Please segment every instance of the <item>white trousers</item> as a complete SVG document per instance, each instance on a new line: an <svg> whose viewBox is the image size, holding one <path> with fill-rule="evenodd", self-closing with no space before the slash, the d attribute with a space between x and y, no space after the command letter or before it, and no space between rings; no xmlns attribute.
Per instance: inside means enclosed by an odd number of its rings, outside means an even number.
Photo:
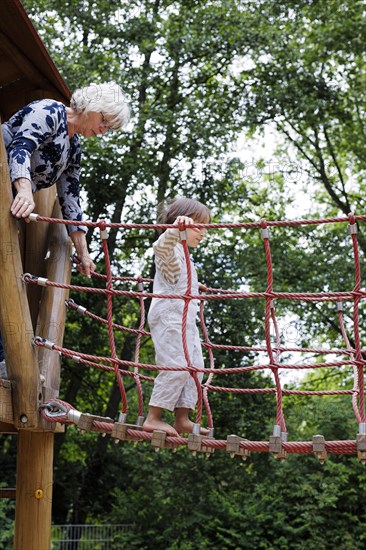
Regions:
<svg viewBox="0 0 366 550"><path fill-rule="evenodd" d="M149 315L149 324L155 349L156 364L162 366L170 366L187 367L187 362L184 354L182 336L182 319L181 308L177 307L177 300L169 308L156 307ZM183 408L194 409L197 402L197 391L194 379L188 370L184 371L160 371L154 382L154 386L149 405L173 411L177 408ZM195 320L195 311L192 316L191 312L187 322L187 346L192 365L199 368L204 368L202 349ZM203 373L197 373L197 378L201 382L203 377Z"/></svg>

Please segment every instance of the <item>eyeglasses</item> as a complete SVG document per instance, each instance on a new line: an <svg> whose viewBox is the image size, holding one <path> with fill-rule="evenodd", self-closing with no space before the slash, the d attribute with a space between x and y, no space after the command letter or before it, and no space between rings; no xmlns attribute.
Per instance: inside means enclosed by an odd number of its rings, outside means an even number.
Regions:
<svg viewBox="0 0 366 550"><path fill-rule="evenodd" d="M113 133L114 129L110 127L110 123L106 118L102 112L100 113L102 118L100 125L100 127L103 127L106 131L106 133Z"/></svg>

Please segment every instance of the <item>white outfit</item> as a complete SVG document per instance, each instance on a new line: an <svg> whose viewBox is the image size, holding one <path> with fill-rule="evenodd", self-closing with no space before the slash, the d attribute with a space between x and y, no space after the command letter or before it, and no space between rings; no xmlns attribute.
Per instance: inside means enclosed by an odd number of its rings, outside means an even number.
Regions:
<svg viewBox="0 0 366 550"><path fill-rule="evenodd" d="M187 361L184 354L182 336L182 321L184 306L184 299L153 298L148 316L148 320L155 349L156 365L187 367ZM167 229L153 245L155 256L156 271L153 289L154 294L177 294L184 295L187 289L187 267L183 247L179 240L179 229ZM193 378L188 371L160 371L155 380L152 394L149 405L173 411L176 407L194 409L197 401L197 389ZM191 300L188 310L187 321L187 347L192 366L200 368L204 367L202 351L196 320L199 300ZM197 273L192 261L190 260L192 279L191 295L199 295ZM197 373L198 380L202 381L203 373Z"/></svg>

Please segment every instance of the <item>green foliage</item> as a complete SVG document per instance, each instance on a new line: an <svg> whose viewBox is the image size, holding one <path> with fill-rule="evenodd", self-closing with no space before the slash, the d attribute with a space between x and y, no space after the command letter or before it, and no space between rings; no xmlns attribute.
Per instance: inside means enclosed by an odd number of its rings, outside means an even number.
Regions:
<svg viewBox="0 0 366 550"><path fill-rule="evenodd" d="M22 0L25 7L70 89L112 79L121 83L131 102L133 118L128 132L84 141L82 183L86 199L86 213L92 221L104 217L115 222L154 222L157 202L176 193L198 198L211 208L214 223L284 219L291 208L303 212L295 193L303 187L313 216L334 216L364 209L365 103L365 23L363 2L346 1L200 0L129 0ZM185 450L156 453L146 444L114 444L106 438L68 427L65 434L56 436L53 522L109 522L130 524L114 543L114 549L278 549L298 550L315 548L360 550L365 547L364 470L354 457L332 457L322 466L312 456L290 456L283 464L260 452L243 462L218 450L208 461ZM354 287L353 257L346 224L270 229L275 291L291 292L346 291ZM194 254L201 280L209 287L262 292L267 288L267 269L260 229L210 231L205 245ZM290 440L310 440L314 433L322 433L328 440L354 439L358 429L349 397L310 397L284 395L284 408ZM277 300L276 309L282 345L343 347L335 304ZM216 437L224 439L231 432L253 440L267 440L275 422L276 406L274 395L245 395L210 392ZM209 301L205 306L206 325L212 343L264 346L264 301L250 300ZM118 417L120 397L112 374L64 361L60 396L81 411ZM108 241L113 271L117 276L151 275L151 244L155 237L151 230L111 232ZM65 347L100 356L109 356L108 328L74 312L68 313ZM279 140L272 168L264 158L249 163L236 152L236 141L245 134L245 146L269 127L276 129ZM352 388L351 370L319 369L300 381L301 390ZM258 388L273 386L272 376L260 372L214 377L214 386ZM119 297L114 302L113 319L118 325L139 327L139 301ZM243 367L263 360L261 354L215 350L217 367ZM73 293L72 298L90 311L106 319L107 304L105 296ZM136 337L116 331L116 348L120 359L133 360ZM6 441L1 452L2 471L10 481L14 476L15 447ZM100 272L105 272L98 234L90 230L88 238ZM126 382L131 422L137 413L137 394L133 381ZM145 363L154 363L154 351L150 340L144 337L139 358ZM0 537L7 538L13 510L1 504L0 517L6 526ZM352 329L352 310L345 304L346 330ZM303 362L310 357L287 354L286 360ZM74 283L90 285L82 276L73 274ZM362 261L366 248L360 223ZM117 288L132 290L134 285L122 282ZM365 312L360 308L360 327L364 326ZM152 385L144 382L145 400ZM288 381L288 389L300 386Z"/></svg>
<svg viewBox="0 0 366 550"><path fill-rule="evenodd" d="M1 525L0 538L0 549L5 550L12 547L12 543L14 535L14 521L15 501L6 502L4 499L0 499L0 521Z"/></svg>
<svg viewBox="0 0 366 550"><path fill-rule="evenodd" d="M365 95L359 92L365 85L365 38L366 28L362 2L333 0L329 2L283 2L274 6L274 2L261 2L262 21L270 22L259 27L259 44L251 50L252 67L242 72L243 100L248 122L253 130L264 123L273 123L286 139L281 148L283 162L288 162L290 144L295 148L295 161L319 186L315 193L319 203L326 201L327 206L347 214L352 210L362 210L364 206L363 196L365 136L364 128L365 110Z"/></svg>

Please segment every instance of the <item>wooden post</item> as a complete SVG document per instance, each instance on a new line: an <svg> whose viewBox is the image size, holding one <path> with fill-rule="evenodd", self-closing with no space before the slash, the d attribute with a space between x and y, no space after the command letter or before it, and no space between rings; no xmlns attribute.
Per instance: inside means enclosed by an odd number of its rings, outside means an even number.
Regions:
<svg viewBox="0 0 366 550"><path fill-rule="evenodd" d="M40 277L46 277L47 260L45 260L49 245L50 233L52 229L48 223L42 222L37 223L32 222L25 225L24 240L24 271ZM56 186L51 187L40 191L34 194L35 206L34 212L46 217L60 217L59 208L56 216L52 213L55 205L56 195ZM42 295L43 287L36 285L26 285L29 306L33 329L36 330L36 326L39 312L40 302ZM67 240L67 233L64 227L60 226L62 233L64 233ZM50 280L54 280L50 275Z"/></svg>
<svg viewBox="0 0 366 550"><path fill-rule="evenodd" d="M69 297L69 290L45 287L40 306L36 334L61 346L63 342L66 314L65 300ZM70 258L72 250L71 241L68 236L65 226L54 224L50 227L49 238L49 244L46 265L46 279L64 284L69 284L71 277L71 263ZM38 354L39 369L45 380L43 390L45 400L59 396L61 357L53 351L46 348L40 348ZM51 217L61 218L61 209L57 200ZM47 428L45 421L42 427Z"/></svg>
<svg viewBox="0 0 366 550"><path fill-rule="evenodd" d="M19 276L23 271L18 239L18 222L9 215L12 196L5 147L0 130L0 305L0 329L3 339L9 379L15 381L13 396L13 416L3 408L1 421L13 420L18 430L17 477L14 550L49 550L51 542L51 521L52 501L54 424L47 424L39 421L39 403L45 399L58 395L60 375L60 360L58 354L45 349L39 350L38 359L45 381L42 390L36 352L31 345L34 324L38 317L37 330L39 335L62 345L65 317L64 301L68 296L68 290L44 288L42 293L31 293L32 318L29 309L26 289ZM70 260L71 244L64 226L56 224L50 228L40 222L44 228L27 226L26 231L24 261L38 275L43 274L45 264L47 278L62 283L70 283L71 265ZM40 202L49 208L55 193L54 187ZM53 211L53 217L61 217L58 201ZM5 396L9 382L5 381L1 390ZM47 248L47 239L50 239L48 259L44 261Z"/></svg>
<svg viewBox="0 0 366 550"><path fill-rule="evenodd" d="M28 430L20 430L18 437L17 463L16 498L15 527L14 550L49 550L51 535L51 516L53 472L52 473L54 433L50 432L32 432Z"/></svg>
<svg viewBox="0 0 366 550"><path fill-rule="evenodd" d="M40 390L40 381L36 351L31 344L31 340L34 335L28 304L25 286L20 277L23 271L19 249L17 223L10 213L10 207L12 200L12 194L6 152L2 134L0 130L0 331L2 336L9 379L14 380L13 397L14 425L18 428L35 428L38 423L38 412L41 395Z"/></svg>
<svg viewBox="0 0 366 550"><path fill-rule="evenodd" d="M53 431L33 432L20 430L18 437L16 505L14 550L46 550L50 549L51 531L53 468L53 453L54 435ZM40 305L36 334L62 346L66 311L64 303L69 294L69 290L44 287ZM46 264L46 278L56 282L69 284L71 276L71 243L64 226L55 224L49 227L49 239ZM51 350L40 348L38 357L40 371L45 379L43 389L44 400L58 396L60 379L60 356ZM39 427L52 431L55 425L42 420ZM57 200L51 217L60 217L61 213L59 204ZM38 272L37 261L33 259L37 276ZM35 301L32 307L37 307ZM47 227L43 222L38 222Z"/></svg>

